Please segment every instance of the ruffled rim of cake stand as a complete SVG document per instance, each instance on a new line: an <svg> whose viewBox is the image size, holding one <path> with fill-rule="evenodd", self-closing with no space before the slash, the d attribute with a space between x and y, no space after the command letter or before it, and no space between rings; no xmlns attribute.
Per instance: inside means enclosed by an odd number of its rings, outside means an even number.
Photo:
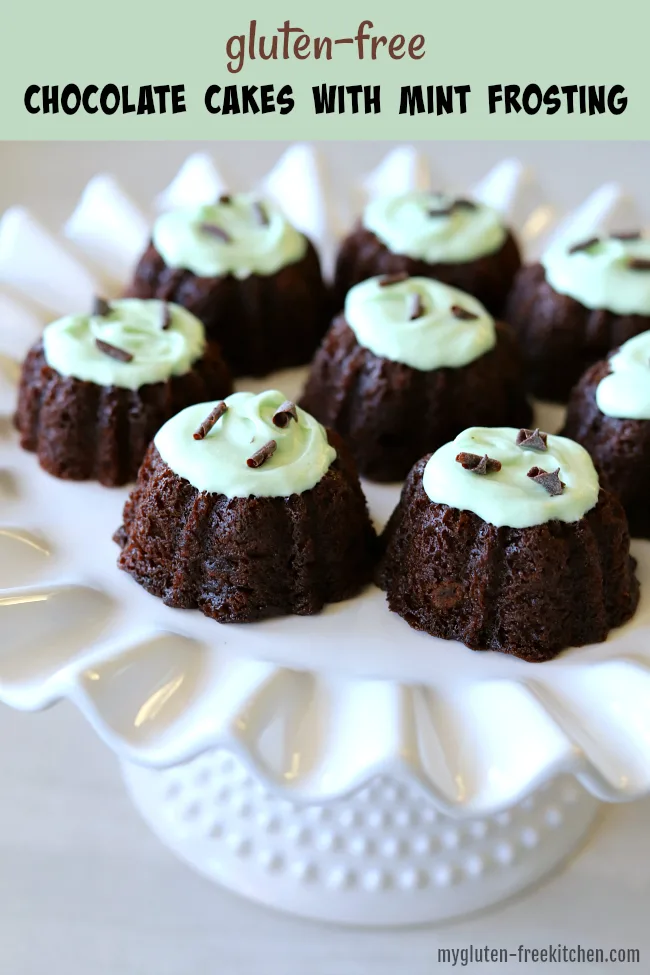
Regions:
<svg viewBox="0 0 650 975"><path fill-rule="evenodd" d="M508 807L545 780L559 772L572 772L599 798L614 801L636 798L650 791L650 606L643 603L636 620L599 647L575 650L549 665L531 665L505 658L494 666L456 645L462 669L435 667L424 676L402 663L400 646L419 639L413 660L429 641L389 615L377 590L363 595L358 610L344 607L347 637L363 660L364 621L386 612L385 627L395 652L392 673L373 668L372 646L356 673L314 664L306 630L304 650L280 662L264 652L265 640L281 644L291 627L282 621L248 631L250 642L210 622L215 634L206 642L192 615L164 609L113 568L110 578L97 569L105 553L114 568L107 526L117 525L124 494L60 483L39 471L33 457L20 452L10 426L19 361L48 318L89 305L94 293L116 294L145 244L154 209L212 199L227 187L210 157L193 155L147 213L134 203L110 174L91 179L61 233L52 233L25 207L13 207L0 223L0 700L19 709L36 710L68 698L121 760L154 767L176 766L215 746L233 750L270 786L298 800L323 802L352 792L380 774L417 779L443 812L476 816ZM430 184L430 170L414 147L397 147L360 183L334 195L317 153L308 145L293 145L259 184L319 246L330 264L334 241L365 196ZM598 229L623 229L638 222L634 204L615 183L600 188L577 209L563 216L543 197L533 173L516 160L504 160L472 189L474 194L502 211L533 256L550 236L583 237ZM650 587L650 544L634 542L644 591ZM106 527L89 552L87 515L94 505ZM311 621L336 639L337 611ZM83 511L76 520L70 513L81 498Z"/></svg>

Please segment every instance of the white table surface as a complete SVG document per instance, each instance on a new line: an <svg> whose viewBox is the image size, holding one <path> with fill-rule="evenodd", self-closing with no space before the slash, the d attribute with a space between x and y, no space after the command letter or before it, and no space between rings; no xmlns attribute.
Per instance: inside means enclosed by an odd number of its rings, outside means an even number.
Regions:
<svg viewBox="0 0 650 975"><path fill-rule="evenodd" d="M498 910L442 928L394 932L360 932L321 927L275 914L242 901L193 874L157 843L128 803L115 760L70 706L62 705L40 715L20 714L0 706L0 971L4 975L213 975L429 975L438 968L438 949L486 945L514 950L521 943L533 948L554 944L639 948L641 965L467 965L466 972L582 971L650 971L650 800L605 810L586 847L567 869L537 890ZM113 171L136 197L145 199L162 188L195 144L108 145L4 144L0 146L0 208L16 202L28 203L52 228L68 214L84 180L100 169ZM646 218L650 213L650 144L508 144L426 146L441 173L454 173L455 182L472 181L504 155L518 155L538 165L545 187L561 202L571 205L604 180L618 178L637 195ZM238 184L256 178L279 156L280 144L248 145L202 145L222 157L225 172L238 172ZM325 144L322 150L334 169L358 172L376 162L387 145Z"/></svg>

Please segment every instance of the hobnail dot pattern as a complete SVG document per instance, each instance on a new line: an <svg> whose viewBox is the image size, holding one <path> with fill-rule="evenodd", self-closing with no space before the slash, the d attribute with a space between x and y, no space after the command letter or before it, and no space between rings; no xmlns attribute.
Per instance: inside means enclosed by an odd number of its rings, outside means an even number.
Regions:
<svg viewBox="0 0 650 975"><path fill-rule="evenodd" d="M287 879L299 885L341 892L381 893L391 891L411 892L485 882L491 875L510 871L533 853L537 855L586 793L569 775L547 783L510 810L475 819L452 819L439 812L416 781L401 782L379 777L350 797L324 805L297 804L266 789L240 760L224 750L204 754L188 764L161 771L137 770L139 779L146 782L149 804L157 808L165 829L181 843L208 844L213 861L230 857L258 874Z"/></svg>

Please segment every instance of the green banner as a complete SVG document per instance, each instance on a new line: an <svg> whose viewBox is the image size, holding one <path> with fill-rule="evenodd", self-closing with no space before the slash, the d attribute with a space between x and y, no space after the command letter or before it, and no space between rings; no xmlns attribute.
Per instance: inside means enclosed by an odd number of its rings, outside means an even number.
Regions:
<svg viewBox="0 0 650 975"><path fill-rule="evenodd" d="M542 5L513 0L466 0L454 3L330 1L316 6L302 2L214 4L193 0L173 6L139 0L115 0L108 6L91 5L85 0L58 0L57 4L15 5L3 14L4 38L0 108L3 139L378 139L626 139L646 136L649 77L647 46L650 8L640 0L623 0L607 9L584 0L548 0Z"/></svg>

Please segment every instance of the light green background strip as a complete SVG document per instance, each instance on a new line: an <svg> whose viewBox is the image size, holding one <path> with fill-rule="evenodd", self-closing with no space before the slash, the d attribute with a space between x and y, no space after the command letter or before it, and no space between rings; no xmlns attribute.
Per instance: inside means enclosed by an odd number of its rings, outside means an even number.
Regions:
<svg viewBox="0 0 650 975"><path fill-rule="evenodd" d="M323 5L295 1L231 4L192 0L173 6L145 0L112 0L111 5L89 5L87 0L40 1L36 4L13 4L3 11L3 48L0 111L3 139L277 139L388 138L392 139L511 138L546 139L647 138L650 89L647 44L650 26L650 5L639 0L620 0L606 9L584 0L545 0L544 4L523 3L519 0L469 0L441 3L332 0ZM335 45L333 60L248 61L237 75L227 72L225 45L231 35L246 33L251 17L258 20L258 33L272 34L286 18L313 36L348 37L355 34L361 19L373 20L375 34L426 35L424 59L391 61L384 48L377 61L357 59L355 45ZM28 84L69 84L130 85L133 94L143 84L185 84L187 112L175 115L28 115L22 101ZM629 106L622 115L487 114L487 85L534 83L541 86L575 84L624 85ZM209 115L204 106L204 91L212 84L292 85L296 106L290 114ZM400 85L470 84L472 89L466 114L401 116L397 113ZM314 115L312 84L382 85L382 114Z"/></svg>

